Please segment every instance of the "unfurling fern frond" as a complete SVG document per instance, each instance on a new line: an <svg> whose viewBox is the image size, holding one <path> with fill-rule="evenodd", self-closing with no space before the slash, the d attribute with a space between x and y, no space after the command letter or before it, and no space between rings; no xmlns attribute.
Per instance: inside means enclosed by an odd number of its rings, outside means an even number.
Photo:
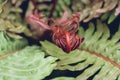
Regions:
<svg viewBox="0 0 120 80"><path fill-rule="evenodd" d="M51 57L46 57L45 59L45 55L44 52L41 51L39 47L35 46L27 46L27 47L21 50L14 52L15 53L1 60L0 61L0 80L41 80L43 79L50 74L56 65L56 63L54 63L56 59L57 58Z"/></svg>
<svg viewBox="0 0 120 80"><path fill-rule="evenodd" d="M120 43L119 44L120 36L120 26L117 32L112 36L111 37L110 32L108 28L105 24L103 24L99 21L98 20L97 25L96 29L92 23L89 24L89 28L86 30L84 30L81 26L79 29L78 34L79 34L85 37L85 40L81 46L77 49L73 51L72 51L68 54L64 52L59 48L53 44L47 41L41 42L42 46L46 49L45 50L48 54L58 58L56 69L61 70L79 71L82 71L82 73L78 75L75 79L76 80L86 80L90 78L90 77L94 78L91 80L115 80L115 79L119 80L120 78Z"/></svg>

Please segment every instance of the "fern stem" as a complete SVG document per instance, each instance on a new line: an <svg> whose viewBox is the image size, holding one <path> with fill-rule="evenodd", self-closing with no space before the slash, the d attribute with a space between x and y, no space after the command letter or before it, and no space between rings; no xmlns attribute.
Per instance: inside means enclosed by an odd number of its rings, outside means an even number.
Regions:
<svg viewBox="0 0 120 80"><path fill-rule="evenodd" d="M53 15L54 11L57 4L57 0L53 0L53 5L50 12L49 17L50 19Z"/></svg>
<svg viewBox="0 0 120 80"><path fill-rule="evenodd" d="M1 60L11 55L20 50L19 48L18 50L16 50L6 53L5 54L0 56L0 60Z"/></svg>
<svg viewBox="0 0 120 80"><path fill-rule="evenodd" d="M113 66L115 66L119 69L120 69L120 65L111 59L107 57L96 52L88 51L90 50L80 49L79 47L79 50L85 51L89 53L97 56L105 60L106 61L110 62Z"/></svg>

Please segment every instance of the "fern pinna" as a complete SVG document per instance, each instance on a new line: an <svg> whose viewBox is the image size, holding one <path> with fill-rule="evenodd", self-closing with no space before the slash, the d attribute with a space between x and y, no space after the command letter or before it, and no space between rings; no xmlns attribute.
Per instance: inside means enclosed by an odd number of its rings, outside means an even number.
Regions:
<svg viewBox="0 0 120 80"><path fill-rule="evenodd" d="M120 26L114 35L110 33L110 31L107 24L105 24L99 20L105 21L106 19L109 24L115 20L118 16L120 12L120 0L65 0L0 0L0 80L120 80L120 42L119 44L120 38ZM31 38L36 41L36 39L41 37L42 35L45 39L49 36L52 37L52 42L46 41L42 41L36 45L36 44L32 43L28 44L31 42ZM67 73L71 76L66 76L66 74L62 76L55 76L54 71L58 71L57 75L61 71L67 71L79 74L74 76L69 73ZM89 27L85 30L84 27L78 27L80 21L87 22L86 24L89 24ZM92 18L100 17L95 24L89 22ZM72 13L78 11L78 12L68 17L67 14ZM38 12L46 14L43 16L39 16ZM29 25L25 22L24 18L28 20ZM31 16L33 10L35 14ZM62 18L58 18L57 17L62 15ZM68 13L62 13L67 10ZM53 30L52 34L48 32ZM23 6L26 2L28 5ZM53 19L55 17L58 19ZM42 18L46 18L45 20ZM68 44L72 43L72 45ZM58 46L54 45L57 44ZM77 14L80 13L80 15ZM40 41L40 39L37 40ZM32 2L33 1L33 5Z"/></svg>
<svg viewBox="0 0 120 80"><path fill-rule="evenodd" d="M107 26L99 21L97 21L97 25L96 30L95 32L95 28L92 22L91 24L90 22L89 27L87 30L84 30L81 26L79 29L78 34L79 34L85 37L85 41L82 44L78 49L73 51L68 54L67 54L64 52L59 48L53 44L47 41L41 42L42 45L47 53L50 55L58 58L56 69L59 70L63 70L78 71L82 71L80 70L84 71L75 78L72 80L86 80L90 78L92 76L94 76L92 80L119 80L120 78L120 66L119 62L120 56L120 46L119 42L120 38L120 26L117 32L111 37L110 32ZM57 80L57 79L58 78L54 79Z"/></svg>
<svg viewBox="0 0 120 80"><path fill-rule="evenodd" d="M28 46L28 43L26 39L14 39L7 36L4 32L0 32L0 39L1 37L0 42L0 80L35 80L33 79L38 80L44 79L44 77L48 76L52 71L56 65L57 64L53 62L57 59L51 56L45 58L45 53L42 51L41 51L39 46Z"/></svg>

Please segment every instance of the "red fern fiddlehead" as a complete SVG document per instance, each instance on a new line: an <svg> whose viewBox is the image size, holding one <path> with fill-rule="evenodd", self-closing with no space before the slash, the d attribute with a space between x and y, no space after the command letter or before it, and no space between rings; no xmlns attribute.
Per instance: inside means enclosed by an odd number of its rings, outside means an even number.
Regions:
<svg viewBox="0 0 120 80"><path fill-rule="evenodd" d="M65 18L68 16L63 16L59 21L59 19L55 21L55 24L52 30L53 31L52 40L55 44L62 48L65 52L69 52L75 49L83 42L84 38L77 35L76 33L78 29L78 25L79 21L80 17L79 19L79 15L77 12L76 14L72 14L74 15L69 19ZM64 15L66 14L65 12ZM64 20L65 19L67 20ZM57 22L58 21L60 22Z"/></svg>
<svg viewBox="0 0 120 80"><path fill-rule="evenodd" d="M75 49L83 42L84 38L80 36L79 37L76 33L78 29L79 25L80 16L79 13L77 13L73 14L71 18L68 18L68 14L69 13L65 12L62 17L55 20L51 18L45 21L43 21L42 16L39 16L37 11L39 10L35 9L34 12L34 14L29 15L27 19L27 23L31 25L33 28L34 30L35 28L34 32L37 31L38 31L38 34L34 35L37 36L39 39L39 37L44 35L42 34L46 32L46 31L50 31L52 35L51 38L52 36L52 41L66 52L69 52ZM51 24L49 24L50 21L54 22ZM46 36L45 34L44 36Z"/></svg>

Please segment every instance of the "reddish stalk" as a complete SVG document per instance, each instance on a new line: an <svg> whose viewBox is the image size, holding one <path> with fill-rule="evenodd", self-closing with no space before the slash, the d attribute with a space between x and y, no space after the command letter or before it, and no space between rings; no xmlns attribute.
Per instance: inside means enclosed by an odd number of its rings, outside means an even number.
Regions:
<svg viewBox="0 0 120 80"><path fill-rule="evenodd" d="M53 0L53 5L50 12L49 17L50 19L53 15L54 11L57 4L57 0Z"/></svg>
<svg viewBox="0 0 120 80"><path fill-rule="evenodd" d="M91 54L95 55L105 60L106 61L110 62L113 66L116 66L119 70L120 68L120 64L117 63L111 59L106 57L106 56L100 54L96 52L93 52L88 50L82 49L78 49L81 50L91 53L89 54Z"/></svg>
<svg viewBox="0 0 120 80"><path fill-rule="evenodd" d="M18 50L14 50L10 52L6 53L2 55L0 55L0 60L1 60L11 55L20 50L19 48Z"/></svg>

